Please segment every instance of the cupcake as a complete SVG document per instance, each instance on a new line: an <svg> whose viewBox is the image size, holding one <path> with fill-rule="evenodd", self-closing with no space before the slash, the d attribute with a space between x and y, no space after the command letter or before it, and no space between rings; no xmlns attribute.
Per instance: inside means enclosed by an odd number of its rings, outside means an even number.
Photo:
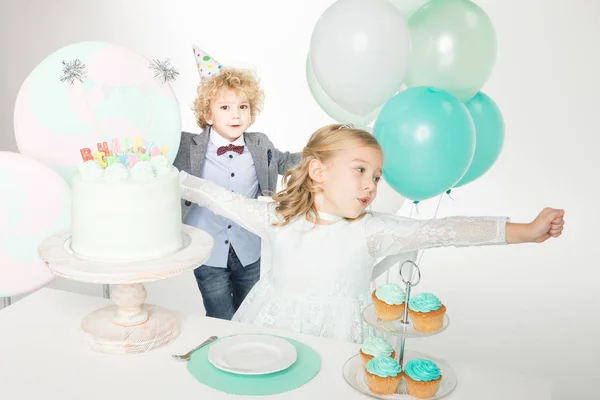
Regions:
<svg viewBox="0 0 600 400"><path fill-rule="evenodd" d="M376 356L367 362L366 367L367 384L371 392L384 395L391 394L396 392L402 376L401 372L402 372L401 368L397 361L389 357L381 356Z"/></svg>
<svg viewBox="0 0 600 400"><path fill-rule="evenodd" d="M406 384L407 393L412 396L421 399L431 398L436 394L442 378L439 367L432 361L424 359L412 359L405 364L404 372L404 376Z"/></svg>
<svg viewBox="0 0 600 400"><path fill-rule="evenodd" d="M384 356L388 357L395 358L395 352L390 344L386 340L381 337L368 337L363 343L359 351L363 364L365 368L368 361L377 356Z"/></svg>
<svg viewBox="0 0 600 400"><path fill-rule="evenodd" d="M413 296L409 301L409 314L412 320L415 330L422 332L432 332L441 329L443 325L443 320L446 310L446 308L435 295L428 293L423 293Z"/></svg>
<svg viewBox="0 0 600 400"><path fill-rule="evenodd" d="M405 291L398 285L393 283L389 283L381 286L372 292L372 296L374 307L374 311L378 318L388 321L400 319L404 311L404 303L406 296Z"/></svg>

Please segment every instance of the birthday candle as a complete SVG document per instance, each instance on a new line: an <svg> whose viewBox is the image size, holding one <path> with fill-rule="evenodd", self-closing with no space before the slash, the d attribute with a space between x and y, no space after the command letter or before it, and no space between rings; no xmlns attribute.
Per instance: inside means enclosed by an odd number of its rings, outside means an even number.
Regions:
<svg viewBox="0 0 600 400"><path fill-rule="evenodd" d="M127 166L128 155L124 154L126 155L119 155L117 156L120 162L125 166Z"/></svg>
<svg viewBox="0 0 600 400"><path fill-rule="evenodd" d="M112 141L112 153L113 155L120 154L121 152L121 146L119 138L113 138Z"/></svg>
<svg viewBox="0 0 600 400"><path fill-rule="evenodd" d="M150 156L147 154L140 154L139 159L141 161L148 161L150 160Z"/></svg>
<svg viewBox="0 0 600 400"><path fill-rule="evenodd" d="M133 151L136 152L141 146L142 148L143 142L144 144L144 139L139 137L133 139Z"/></svg>
<svg viewBox="0 0 600 400"><path fill-rule="evenodd" d="M161 153L160 148L158 146L154 146L151 151L151 156L154 157L159 156Z"/></svg>
<svg viewBox="0 0 600 400"><path fill-rule="evenodd" d="M153 147L154 143L152 141L146 140L144 142L145 153L148 154L150 154L151 148Z"/></svg>
<svg viewBox="0 0 600 400"><path fill-rule="evenodd" d="M97 147L99 152L103 152L105 156L109 156L110 154L108 147L107 142L103 142L101 143L97 143Z"/></svg>
<svg viewBox="0 0 600 400"><path fill-rule="evenodd" d="M139 160L140 155L138 154L128 154L129 160L128 158L130 168L133 168Z"/></svg>
<svg viewBox="0 0 600 400"><path fill-rule="evenodd" d="M91 149L89 148L82 148L84 149L80 149L80 151L82 158L84 162L94 160L94 157L92 156Z"/></svg>
<svg viewBox="0 0 600 400"><path fill-rule="evenodd" d="M131 147L131 139L128 137L123 137L121 141L121 148L123 153L127 153Z"/></svg>
<svg viewBox="0 0 600 400"><path fill-rule="evenodd" d="M160 148L162 155L166 157L166 155L170 148L169 146L160 146Z"/></svg>
<svg viewBox="0 0 600 400"><path fill-rule="evenodd" d="M119 161L117 156L111 155L106 157L106 162L108 166L109 166L118 162Z"/></svg>
<svg viewBox="0 0 600 400"><path fill-rule="evenodd" d="M94 157L102 167L106 167L108 165L104 162L103 158L105 154L104 152L97 152L93 155Z"/></svg>

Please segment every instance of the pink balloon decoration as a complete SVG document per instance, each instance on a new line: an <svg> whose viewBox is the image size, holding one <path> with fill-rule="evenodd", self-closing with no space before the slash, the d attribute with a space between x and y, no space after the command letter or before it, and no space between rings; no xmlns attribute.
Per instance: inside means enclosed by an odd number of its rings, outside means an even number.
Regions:
<svg viewBox="0 0 600 400"><path fill-rule="evenodd" d="M71 200L69 187L58 173L38 162L17 153L0 151L0 297L8 297L32 292L46 285L54 279L54 275L39 258L37 248L45 239L55 233L70 228L70 220Z"/></svg>

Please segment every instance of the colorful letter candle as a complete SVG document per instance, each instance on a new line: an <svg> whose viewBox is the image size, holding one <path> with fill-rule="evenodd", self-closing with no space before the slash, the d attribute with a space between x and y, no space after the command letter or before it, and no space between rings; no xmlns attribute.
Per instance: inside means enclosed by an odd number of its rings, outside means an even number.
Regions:
<svg viewBox="0 0 600 400"><path fill-rule="evenodd" d="M138 151L138 149L142 147L145 139L137 137L139 138L133 138L133 149L134 153Z"/></svg>
<svg viewBox="0 0 600 400"><path fill-rule="evenodd" d="M89 161L93 161L94 159L93 155L92 157L91 149L89 148L82 148L84 149L80 149L81 157L82 155L83 162Z"/></svg>
<svg viewBox="0 0 600 400"><path fill-rule="evenodd" d="M127 166L128 155L124 154L125 155L118 155L119 162L123 164L125 166Z"/></svg>
<svg viewBox="0 0 600 400"><path fill-rule="evenodd" d="M150 159L149 155L147 154L140 154L139 159L141 161L149 161Z"/></svg>
<svg viewBox="0 0 600 400"><path fill-rule="evenodd" d="M105 155L105 153L103 152L96 152L95 154L94 152L94 157L102 167L106 167L107 165L103 159L103 158Z"/></svg>
<svg viewBox="0 0 600 400"><path fill-rule="evenodd" d="M151 149L153 146L155 144L151 141L145 140L144 143L145 152L143 153L150 155Z"/></svg>
<svg viewBox="0 0 600 400"><path fill-rule="evenodd" d="M112 143L112 153L113 155L122 154L121 145L119 138L113 138Z"/></svg>
<svg viewBox="0 0 600 400"><path fill-rule="evenodd" d="M151 156L154 157L161 155L161 152L159 147L158 146L154 146L151 151Z"/></svg>
<svg viewBox="0 0 600 400"><path fill-rule="evenodd" d="M138 154L129 154L129 160L128 158L129 163L129 167L132 168L136 165L139 160L140 155Z"/></svg>
<svg viewBox="0 0 600 400"><path fill-rule="evenodd" d="M108 148L107 142L103 142L97 144L98 151L104 153L105 156L109 156L110 154L110 152Z"/></svg>
<svg viewBox="0 0 600 400"><path fill-rule="evenodd" d="M107 157L106 158L106 162L108 166L109 166L118 162L119 162L119 160L117 156L112 155Z"/></svg>
<svg viewBox="0 0 600 400"><path fill-rule="evenodd" d="M170 148L169 146L160 146L161 151L162 155L166 157L166 155Z"/></svg>
<svg viewBox="0 0 600 400"><path fill-rule="evenodd" d="M123 153L127 153L132 146L131 141L132 140L128 137L124 137L121 141L121 149Z"/></svg>

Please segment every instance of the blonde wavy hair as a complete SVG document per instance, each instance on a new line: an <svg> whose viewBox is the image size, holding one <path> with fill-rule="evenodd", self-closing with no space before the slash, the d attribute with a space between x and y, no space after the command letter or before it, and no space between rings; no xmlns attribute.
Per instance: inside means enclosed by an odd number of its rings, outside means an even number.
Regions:
<svg viewBox="0 0 600 400"><path fill-rule="evenodd" d="M286 172L283 177L283 189L274 195L273 199L278 203L276 210L282 220L272 224L280 227L286 225L294 218L310 211L318 218L318 212L314 201L315 193L322 191L309 176L309 165L312 160L317 160L325 165L340 151L361 147L371 147L383 151L373 135L364 130L355 128L347 125L330 124L315 131L302 151L302 159L297 167ZM363 217L364 213L355 219L345 218L349 220L357 220Z"/></svg>
<svg viewBox="0 0 600 400"><path fill-rule="evenodd" d="M206 120L210 118L210 108L211 104L221 93L222 89L230 89L236 91L237 95L245 94L250 105L251 121L253 125L257 116L262 110L264 102L264 92L260 88L259 79L249 70L245 70L233 68L222 68L219 73L208 78L204 78L197 87L197 96L193 103L192 109L195 115L197 124L204 130L209 126Z"/></svg>

